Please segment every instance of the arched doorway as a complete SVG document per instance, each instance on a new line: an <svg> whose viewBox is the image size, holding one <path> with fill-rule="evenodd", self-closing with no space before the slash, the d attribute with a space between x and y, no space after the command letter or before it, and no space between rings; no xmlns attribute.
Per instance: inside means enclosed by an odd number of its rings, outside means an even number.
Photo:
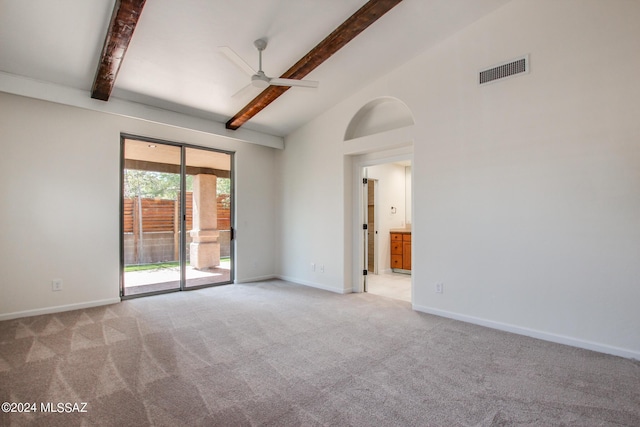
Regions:
<svg viewBox="0 0 640 427"><path fill-rule="evenodd" d="M373 207L383 221L386 215L390 221L371 232L368 215L372 209L369 205L369 186L366 180L368 174L378 165L388 165L389 170L401 168L404 177L408 166L410 178L413 147L412 128L415 122L411 111L406 104L396 98L390 97L381 97L368 102L357 111L349 122L344 135L345 153L350 159L351 174L345 175L351 198L349 205L351 217L348 222L352 238L351 257L345 265L351 265L353 292L362 292L367 290L367 279L373 279L369 266L369 250L377 251L375 258L381 261L376 271L386 273L391 271L391 240L390 230L401 228L408 229L411 223L411 206L406 204L407 198L410 202L412 192L410 184L397 192L402 191L403 196L394 198L393 206L378 197L381 206ZM389 183L377 179L377 185L389 187ZM377 239L372 246L369 242L370 238ZM383 180L391 180L390 175L386 175Z"/></svg>

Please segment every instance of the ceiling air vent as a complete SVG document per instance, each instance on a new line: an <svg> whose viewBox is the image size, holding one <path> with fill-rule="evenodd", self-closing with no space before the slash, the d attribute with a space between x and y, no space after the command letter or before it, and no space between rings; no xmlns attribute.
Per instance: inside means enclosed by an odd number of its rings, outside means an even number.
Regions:
<svg viewBox="0 0 640 427"><path fill-rule="evenodd" d="M529 72L529 60L528 55L484 70L479 72L479 83L480 85L496 81L504 78Z"/></svg>

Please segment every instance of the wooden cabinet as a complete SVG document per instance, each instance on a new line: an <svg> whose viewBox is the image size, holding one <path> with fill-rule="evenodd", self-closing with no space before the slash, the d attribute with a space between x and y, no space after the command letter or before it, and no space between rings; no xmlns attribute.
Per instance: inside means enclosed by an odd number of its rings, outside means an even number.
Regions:
<svg viewBox="0 0 640 427"><path fill-rule="evenodd" d="M391 267L393 271L402 272L411 272L411 232L390 232L391 258Z"/></svg>

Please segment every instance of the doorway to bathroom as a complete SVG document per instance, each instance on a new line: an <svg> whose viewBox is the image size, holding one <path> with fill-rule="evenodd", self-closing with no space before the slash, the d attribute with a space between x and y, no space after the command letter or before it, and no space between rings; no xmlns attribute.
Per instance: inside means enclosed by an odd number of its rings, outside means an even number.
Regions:
<svg viewBox="0 0 640 427"><path fill-rule="evenodd" d="M366 166L362 168L363 182L363 213L365 217L364 247L366 267L365 292L372 294L411 302L411 267L412 263L411 204L411 160L397 161Z"/></svg>

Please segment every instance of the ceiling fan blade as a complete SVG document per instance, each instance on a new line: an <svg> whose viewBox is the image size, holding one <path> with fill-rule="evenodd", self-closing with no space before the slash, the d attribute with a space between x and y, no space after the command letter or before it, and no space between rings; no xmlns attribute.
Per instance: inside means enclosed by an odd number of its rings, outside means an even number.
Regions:
<svg viewBox="0 0 640 427"><path fill-rule="evenodd" d="M280 86L304 87L312 88L316 88L320 85L318 81L304 80L293 79L277 78L271 78L269 82L271 85Z"/></svg>
<svg viewBox="0 0 640 427"><path fill-rule="evenodd" d="M245 61L234 51L228 46L221 46L217 49L226 56L226 57L243 71L252 77L257 72Z"/></svg>

